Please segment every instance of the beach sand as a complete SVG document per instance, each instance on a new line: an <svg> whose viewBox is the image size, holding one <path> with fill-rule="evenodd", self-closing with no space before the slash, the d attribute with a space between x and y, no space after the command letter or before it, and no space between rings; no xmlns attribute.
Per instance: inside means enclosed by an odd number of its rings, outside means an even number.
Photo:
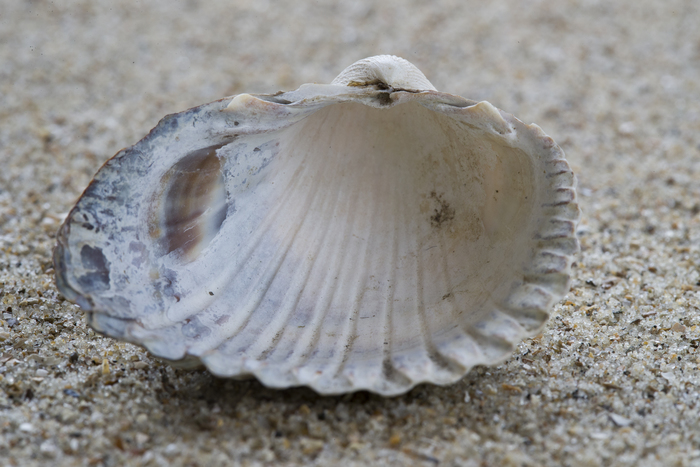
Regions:
<svg viewBox="0 0 700 467"><path fill-rule="evenodd" d="M700 466L699 380L700 306L700 3L695 0L545 1L295 1L37 1L4 1L0 20L0 464L9 466L232 465L617 466ZM177 370L138 347L94 334L80 309L64 300L55 289L51 254L58 226L102 163L118 151L139 141L163 116L236 93L289 91L306 82L326 83L353 61L376 54L396 54L417 65L439 90L489 102L527 123L535 122L562 147L579 180L581 252L574 266L570 293L556 305L542 334L521 343L503 365L474 368L461 382L445 387L422 385L402 396L389 399L363 392L324 398L307 389L269 390L256 381L220 380L203 370Z"/></svg>

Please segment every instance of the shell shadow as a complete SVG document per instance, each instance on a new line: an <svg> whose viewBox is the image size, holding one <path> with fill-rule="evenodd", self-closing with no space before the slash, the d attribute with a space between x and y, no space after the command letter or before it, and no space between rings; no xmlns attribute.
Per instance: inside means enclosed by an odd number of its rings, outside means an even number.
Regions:
<svg viewBox="0 0 700 467"><path fill-rule="evenodd" d="M455 415L455 421L458 426L474 429L494 424L493 415L499 412L499 404L493 399L488 404L474 399L474 394L482 394L485 401L491 396L484 395L480 389L487 384L497 387L513 379L513 367L503 364L496 367L476 367L463 379L451 385L441 386L421 384L405 394L393 397L386 397L365 391L335 396L323 396L306 387L279 389L268 388L255 379L235 380L218 378L205 370L181 370L165 367L161 369L162 388L158 394L158 399L167 405L166 416L185 424L178 429L194 431L212 431L235 420L258 425L270 413L279 413L286 417L293 414L300 414L303 420L324 421L333 417L337 424L339 406L345 414L344 422L362 424L371 415L384 414L393 420L390 414L407 407L419 409L415 416L420 420L422 411L440 416ZM269 426L269 436L282 436L285 431L283 427ZM341 432L337 426L329 423L327 430ZM465 393L472 394L470 402L465 402Z"/></svg>

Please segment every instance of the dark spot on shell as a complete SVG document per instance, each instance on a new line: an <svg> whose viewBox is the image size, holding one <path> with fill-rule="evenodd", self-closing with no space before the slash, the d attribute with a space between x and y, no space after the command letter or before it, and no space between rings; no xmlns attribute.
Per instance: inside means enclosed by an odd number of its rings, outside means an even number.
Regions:
<svg viewBox="0 0 700 467"><path fill-rule="evenodd" d="M368 87L372 86L380 90L392 90L391 86L383 80L376 78L378 79L374 79L365 81L351 81L346 85L352 87Z"/></svg>
<svg viewBox="0 0 700 467"><path fill-rule="evenodd" d="M442 194L438 194L434 191L432 191L429 196L438 203L438 207L434 209L434 212L431 216L431 225L436 228L439 228L448 223L455 217L455 209L444 199Z"/></svg>
<svg viewBox="0 0 700 467"><path fill-rule="evenodd" d="M216 324L221 325L225 324L230 319L230 315L223 315L219 317L215 320Z"/></svg>
<svg viewBox="0 0 700 467"><path fill-rule="evenodd" d="M390 105L392 101L390 93L386 92L382 92L377 94L376 98L378 102L382 105Z"/></svg>
<svg viewBox="0 0 700 467"><path fill-rule="evenodd" d="M92 247L88 245L84 245L81 251L81 262L84 268L89 270L108 271L107 265L108 263L101 249Z"/></svg>
<svg viewBox="0 0 700 467"><path fill-rule="evenodd" d="M88 245L84 245L81 250L81 261L83 268L91 272L78 278L78 282L84 290L89 292L96 291L103 291L109 289L109 263L106 259L101 249L92 247Z"/></svg>

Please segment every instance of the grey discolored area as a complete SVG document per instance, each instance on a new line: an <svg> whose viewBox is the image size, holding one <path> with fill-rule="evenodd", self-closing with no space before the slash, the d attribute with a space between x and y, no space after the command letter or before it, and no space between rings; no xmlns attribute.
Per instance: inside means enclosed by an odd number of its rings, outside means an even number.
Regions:
<svg viewBox="0 0 700 467"><path fill-rule="evenodd" d="M187 321L182 327L182 333L185 337L193 339L203 339L212 333L210 329L201 323L196 317L192 319Z"/></svg>
<svg viewBox="0 0 700 467"><path fill-rule="evenodd" d="M643 466L694 466L700 457L698 360L700 292L700 119L698 1L539 2L499 1L369 2L295 2L284 5L246 0L238 2L4 2L0 22L0 321L0 463L19 466L128 465L200 465ZM499 366L478 368L451 387L419 386L406 395L387 399L363 393L339 397L319 397L307 389L271 390L254 381L222 381L203 371L177 370L150 357L143 349L100 336L89 329L86 313L63 299L56 290L52 260L56 229L98 169L111 156L141 139L164 116L236 93L286 91L306 82L329 82L347 63L377 53L395 53L415 63L438 89L494 104L528 123L536 122L561 145L578 177L583 218L578 232L582 248L568 295L558 305L542 334L519 345L514 355ZM148 156L136 154L143 159L124 169L132 175L148 170ZM178 280L165 274L162 295ZM100 324L116 333L123 321ZM145 252L125 245L134 260Z"/></svg>
<svg viewBox="0 0 700 467"><path fill-rule="evenodd" d="M99 248L94 248L88 245L84 245L80 251L80 257L83 268L89 271L88 273L78 277L78 281L86 292L96 292L103 291L109 288L109 263L102 252Z"/></svg>

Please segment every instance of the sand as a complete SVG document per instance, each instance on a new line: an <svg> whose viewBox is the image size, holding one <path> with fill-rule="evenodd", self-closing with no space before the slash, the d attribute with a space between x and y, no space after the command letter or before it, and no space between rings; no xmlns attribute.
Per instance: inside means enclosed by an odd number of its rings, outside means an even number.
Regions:
<svg viewBox="0 0 700 467"><path fill-rule="evenodd" d="M294 1L167 1L4 1L0 18L0 464L14 466L53 465L211 465L700 466L699 388L700 330L700 2L693 0L545 1ZM327 82L354 60L381 53L397 54L415 63L438 89L494 104L527 123L536 122L561 145L579 179L581 252L574 266L570 292L555 308L542 334L519 345L511 358L499 366L474 368L463 380L446 388L423 384L402 396L389 399L366 393L324 398L307 389L269 390L256 381L219 380L204 370L176 370L137 347L97 335L87 327L82 311L62 298L54 287L51 254L59 224L101 164L119 150L140 140L165 115L236 93L290 90L305 82Z"/></svg>

